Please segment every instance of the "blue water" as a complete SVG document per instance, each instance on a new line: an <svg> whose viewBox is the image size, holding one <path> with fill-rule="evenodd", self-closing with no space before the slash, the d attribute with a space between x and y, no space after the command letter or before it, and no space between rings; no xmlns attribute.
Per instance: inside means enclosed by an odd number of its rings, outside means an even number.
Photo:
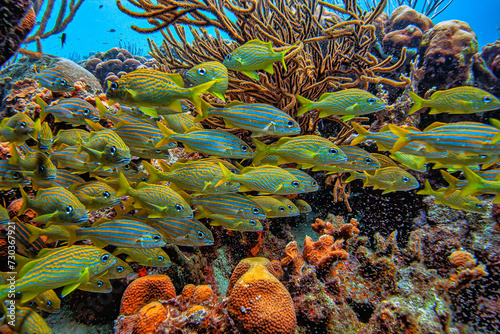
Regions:
<svg viewBox="0 0 500 334"><path fill-rule="evenodd" d="M147 37L154 39L159 45L162 39L160 32L147 35L136 33L129 26L135 24L141 27L150 27L145 20L140 20L129 17L119 11L114 0L86 0L73 20L66 29L67 38L66 43L62 48L60 38L61 34L51 37L43 41L43 52L66 57L75 53L86 58L91 51L105 51L122 43L122 45L128 43L135 44L146 52L148 51ZM433 20L434 23L452 19L461 20L469 23L473 30L477 34L480 47L488 43L492 43L499 38L500 12L500 0L454 0L447 9ZM56 0L56 9L62 0ZM54 21L57 13L53 13L52 17ZM128 8L135 9L128 4ZM99 9L100 4L104 8ZM35 47L31 44L30 49ZM112 28L116 32L111 32ZM122 2L127 5L126 1Z"/></svg>

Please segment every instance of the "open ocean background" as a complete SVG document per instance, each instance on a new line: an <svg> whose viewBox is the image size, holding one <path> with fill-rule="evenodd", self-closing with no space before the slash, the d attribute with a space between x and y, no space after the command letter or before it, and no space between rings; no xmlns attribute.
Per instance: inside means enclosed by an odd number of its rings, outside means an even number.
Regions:
<svg viewBox="0 0 500 334"><path fill-rule="evenodd" d="M149 49L147 42L147 36L153 39L160 45L163 38L159 32L148 35L140 34L132 30L130 26L134 23L140 27L150 27L145 21L132 18L119 11L114 0L86 0L74 18L65 31L67 35L65 46L61 47L60 34L43 40L43 52L69 58L75 60L87 58L90 52L106 51L115 46L121 46L129 49L131 46L146 53ZM443 21L455 19L469 23L478 38L480 47L493 42L500 38L500 0L454 0L445 11L433 19L434 24ZM124 0L123 5L135 10L136 9ZM52 25L57 15L55 11L51 19ZM54 8L58 8L61 0L57 0ZM35 46L33 42L28 48L34 50ZM422 5L418 5L416 9L420 9ZM99 8L100 4L104 7Z"/></svg>

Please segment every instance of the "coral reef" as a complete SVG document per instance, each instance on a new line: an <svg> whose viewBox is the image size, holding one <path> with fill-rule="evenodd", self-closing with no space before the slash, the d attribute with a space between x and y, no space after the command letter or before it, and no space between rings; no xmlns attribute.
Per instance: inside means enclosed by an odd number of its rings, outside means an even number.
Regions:
<svg viewBox="0 0 500 334"><path fill-rule="evenodd" d="M35 24L35 13L32 8L32 1L26 0L15 0L17 1L1 0L0 5L2 16L0 27L0 65L3 65L18 49Z"/></svg>

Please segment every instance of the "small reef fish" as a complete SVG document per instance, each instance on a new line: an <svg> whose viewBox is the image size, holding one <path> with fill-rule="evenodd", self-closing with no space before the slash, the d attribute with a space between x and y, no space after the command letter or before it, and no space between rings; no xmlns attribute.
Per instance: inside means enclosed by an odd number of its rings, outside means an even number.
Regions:
<svg viewBox="0 0 500 334"><path fill-rule="evenodd" d="M273 63L280 60L283 65L285 72L287 70L284 57L293 47L293 46L281 52L275 52L270 41L267 43L257 39L249 41L233 50L231 53L226 56L222 64L228 69L241 72L258 81L259 77L256 71L259 70L265 70L267 73L274 74Z"/></svg>
<svg viewBox="0 0 500 334"><path fill-rule="evenodd" d="M187 152L200 152L209 155L223 158L240 159L251 158L253 155L251 148L242 140L236 136L227 132L220 130L211 130L213 129L199 130L193 129L183 134L178 134L167 128L163 124L158 123L159 128L163 132L164 137L156 146L160 147L166 144L174 141L178 141L182 142Z"/></svg>
<svg viewBox="0 0 500 334"><path fill-rule="evenodd" d="M139 157L143 159L169 159L170 157L168 150L152 149L154 150L144 149L140 149L132 147L129 146L130 150L131 156L134 156Z"/></svg>
<svg viewBox="0 0 500 334"><path fill-rule="evenodd" d="M423 108L431 108L429 114L449 113L450 114L467 114L484 112L499 109L500 107L500 100L496 97L488 92L478 88L469 86L463 86L446 90L433 92L429 100L425 100L416 94L410 91L409 94L414 103L409 112L408 116L418 111Z"/></svg>
<svg viewBox="0 0 500 334"><path fill-rule="evenodd" d="M300 215L300 212L298 208L291 200L286 197L273 195L272 197L279 200L284 204L286 205L289 211L287 217Z"/></svg>
<svg viewBox="0 0 500 334"><path fill-rule="evenodd" d="M92 181L84 183L69 188L71 191L89 211L93 211L114 206L121 203L121 199L116 196L116 191L107 184L102 182L96 181Z"/></svg>
<svg viewBox="0 0 500 334"><path fill-rule="evenodd" d="M338 162L333 165L313 167L312 171L319 171L323 170L329 172L329 174L334 173L339 173L351 171L371 170L380 169L380 164L376 157L364 150L356 146L340 145L339 147L344 153L347 157L347 161Z"/></svg>
<svg viewBox="0 0 500 334"><path fill-rule="evenodd" d="M267 155L278 155L278 165L294 162L302 164L303 168L308 168L320 165L329 165L348 160L347 157L340 148L327 139L319 136L311 135L305 135L293 138L287 137L280 138L275 144L269 146L252 137L252 139L256 147L255 153L252 162L257 163Z"/></svg>
<svg viewBox="0 0 500 334"><path fill-rule="evenodd" d="M467 196L481 194L492 194L497 195L492 203L500 203L500 179L496 178L495 180L491 181L486 180L465 166L463 169L465 176L469 182L461 191L461 196L465 197Z"/></svg>
<svg viewBox="0 0 500 334"><path fill-rule="evenodd" d="M117 248L113 253L113 255L125 254L127 255L126 260L128 262L136 262L141 265L145 266L158 267L168 267L171 265L171 261L168 255L164 252L162 248L142 249L144 248Z"/></svg>
<svg viewBox="0 0 500 334"><path fill-rule="evenodd" d="M461 170L463 166L467 166L471 169L479 169L479 165L482 165L482 169L487 168L496 163L500 158L500 151L498 155L471 155L465 156L461 154L453 152L446 152L445 156L440 158L425 158L425 163L429 165L430 163L434 164L432 168L436 169L439 168L447 169L451 171Z"/></svg>
<svg viewBox="0 0 500 334"><path fill-rule="evenodd" d="M68 77L64 72L57 68L53 67L49 68L42 68L39 72L34 74L35 80L43 87L47 88L53 92L67 92L75 90L74 84Z"/></svg>
<svg viewBox="0 0 500 334"><path fill-rule="evenodd" d="M47 247L44 241L40 238L36 238L32 242L28 241L31 240L31 234L26 225L20 221L16 216L12 220L15 225L15 238L16 251L20 254L29 257L33 257L42 249Z"/></svg>
<svg viewBox="0 0 500 334"><path fill-rule="evenodd" d="M112 82L108 82L108 88L105 94L108 98L125 105L132 105L138 107L167 107L180 112L182 111L179 99L186 99L193 103L197 110L201 110L201 95L211 88L215 81L211 81L188 89L183 88L183 82L182 77L178 74L170 74L150 69L138 69L122 76L118 81ZM158 116L158 112L149 111L148 115L154 117Z"/></svg>
<svg viewBox="0 0 500 334"><path fill-rule="evenodd" d="M104 219L96 221L91 228L81 228L73 232L68 242L69 246L73 245L77 240L90 239L94 245L101 248L110 245L118 247L137 248L156 248L165 246L166 243L159 231L142 222L131 219L116 219L108 221Z"/></svg>
<svg viewBox="0 0 500 334"><path fill-rule="evenodd" d="M53 290L48 290L43 292L28 303L29 306L49 313L55 313L59 311L61 305L61 301L57 295Z"/></svg>
<svg viewBox="0 0 500 334"><path fill-rule="evenodd" d="M434 202L437 204L441 204L459 210L478 213L482 213L482 214L487 212L487 207L480 200L475 197L471 196L464 196L458 191L453 192L450 196L444 197L445 190L437 191L433 190L428 180L425 180L425 189L417 191L417 194L434 196L435 198Z"/></svg>
<svg viewBox="0 0 500 334"><path fill-rule="evenodd" d="M307 213L312 212L312 208L309 203L301 199L296 199L295 202L296 207L299 209L300 213Z"/></svg>
<svg viewBox="0 0 500 334"><path fill-rule="evenodd" d="M60 130L57 134L55 138L54 142L59 148L62 144L69 146L77 146L80 142L80 140L88 141L90 138L90 132L82 129L70 129L68 130Z"/></svg>
<svg viewBox="0 0 500 334"><path fill-rule="evenodd" d="M83 174L84 173L98 170L102 166L99 162L95 162L89 161L89 155L85 152L78 152L79 148L75 146L69 147L63 144L56 151L52 151L50 156L58 168L58 172L62 168L68 168L73 171L77 173Z"/></svg>
<svg viewBox="0 0 500 334"><path fill-rule="evenodd" d="M106 278L98 277L91 277L88 282L83 284L83 283L77 288L80 290L89 292L100 293L110 293L112 290L112 286L110 280Z"/></svg>
<svg viewBox="0 0 500 334"><path fill-rule="evenodd" d="M24 176L19 166L9 164L8 161L2 160L4 161L0 161L0 190L9 190L13 188L17 188L18 186L22 186L30 184L30 180L28 177Z"/></svg>
<svg viewBox="0 0 500 334"><path fill-rule="evenodd" d="M24 113L17 113L9 118L3 118L0 124L0 141L4 142L7 141L11 144L23 144L27 139L31 138L36 139L41 128L41 124L39 118L35 123L28 115Z"/></svg>
<svg viewBox="0 0 500 334"><path fill-rule="evenodd" d="M124 261L117 257L116 260L115 264L108 268L106 272L102 275L98 276L102 278L113 279L118 279L127 277L133 275L134 272L132 268Z"/></svg>
<svg viewBox="0 0 500 334"><path fill-rule="evenodd" d="M167 127L177 133L184 133L190 129L203 130L203 128L200 124L195 122L195 118L192 115L184 113L178 113L180 114L168 115L164 115L164 121Z"/></svg>
<svg viewBox="0 0 500 334"><path fill-rule="evenodd" d="M295 194L304 192L304 188L297 178L284 169L272 166L247 167L241 170L241 174L233 174L223 165L219 163L223 176L215 186L218 186L228 182L240 183L239 192L258 191L264 194Z"/></svg>
<svg viewBox="0 0 500 334"><path fill-rule="evenodd" d="M136 149L153 150L161 150L161 151L174 148L178 145L174 143L169 143L162 146L156 147L156 145L164 136L163 134L156 125L151 125L146 123L138 124L124 124L118 123L113 130L118 134L125 144Z"/></svg>
<svg viewBox="0 0 500 334"><path fill-rule="evenodd" d="M42 222L48 222L66 225L77 225L87 222L88 218L85 206L67 189L60 187L54 187L41 190L37 193L35 200L28 197L23 188L20 189L23 200L22 206L19 212L21 214L28 209L31 209L37 213L37 217L33 221Z"/></svg>
<svg viewBox="0 0 500 334"><path fill-rule="evenodd" d="M20 158L18 153L17 148L11 145L11 157L8 162L13 165L19 165L23 169L21 173L30 177L34 183L43 182L55 180L57 171L56 167L45 153L34 150L25 145L22 146L28 150L24 158Z"/></svg>
<svg viewBox="0 0 500 334"><path fill-rule="evenodd" d="M207 112L194 119L199 121L205 118L215 116L223 119L227 127L245 129L253 132L253 136L269 135L278 136L291 136L300 134L300 126L292 117L279 109L270 105L264 104L243 103L239 101L234 101L222 108L210 108Z"/></svg>
<svg viewBox="0 0 500 334"><path fill-rule="evenodd" d="M48 123L44 122L41 127L41 129L38 135L37 140L37 147L40 152L47 152L51 149L54 142L54 139L52 131L49 126Z"/></svg>
<svg viewBox="0 0 500 334"><path fill-rule="evenodd" d="M319 110L318 118L322 118L334 115L340 115L343 121L347 121L357 116L368 114L384 110L386 107L385 103L379 98L372 94L364 90L353 88L330 93L324 93L317 102L309 100L297 94L296 95L297 101L302 105L297 112L297 116L300 116L311 110Z"/></svg>
<svg viewBox="0 0 500 334"><path fill-rule="evenodd" d="M149 223L160 231L167 242L177 245L184 246L202 246L211 245L215 242L213 236L210 230L206 228L203 224L196 219L188 219L170 218L158 219L153 219L147 221Z"/></svg>
<svg viewBox="0 0 500 334"><path fill-rule="evenodd" d="M303 193L313 192L317 191L319 188L318 182L307 173L298 169L292 168L286 168L284 169L298 179L301 185L304 189Z"/></svg>
<svg viewBox="0 0 500 334"><path fill-rule="evenodd" d="M153 118L146 114L147 117L139 117L122 112L121 110L116 114L108 111L107 108L106 110L103 104L101 108L101 104L98 104L98 108L103 114L103 118L107 119L113 122L115 125L119 123L128 124L144 124L155 125L159 117Z"/></svg>
<svg viewBox="0 0 500 334"><path fill-rule="evenodd" d="M109 169L109 167L114 167L127 164L130 162L131 158L129 148L117 134L112 129L104 129L97 132L92 132L88 141L81 138L78 148L76 155L77 155L82 151L86 152L88 156L87 162L97 162L101 164L103 169Z"/></svg>
<svg viewBox="0 0 500 334"><path fill-rule="evenodd" d="M494 154L498 155L500 148L500 143L493 143L493 139L500 134L500 130L494 126L488 125L482 123L472 122L443 123L435 122L422 131L412 131L389 124L390 130L400 138L394 145L392 149L392 153L396 152L409 143L415 141L423 144L428 152L441 151L448 151L473 155L480 154Z"/></svg>
<svg viewBox="0 0 500 334"><path fill-rule="evenodd" d="M386 155L378 153L370 153L379 161L380 165L380 168L391 167L399 167L397 163L389 157Z"/></svg>
<svg viewBox="0 0 500 334"><path fill-rule="evenodd" d="M225 102L225 98L224 95L228 87L228 71L226 67L218 61L212 61L199 64L193 67L187 71L185 75L188 80L194 84L198 85L206 83L215 80L213 86L208 89L208 92Z"/></svg>
<svg viewBox="0 0 500 334"><path fill-rule="evenodd" d="M17 272L16 291L21 293L20 303L24 303L36 297L41 293L48 290L64 287L61 294L64 297L78 287L80 284L88 282L90 278L100 274L115 263L115 257L103 249L91 246L74 246L52 249L44 249L38 254L38 258L33 260L25 259L25 263ZM9 290L8 285L0 285L0 300L5 300ZM21 257L16 256L16 260L19 264Z"/></svg>
<svg viewBox="0 0 500 334"><path fill-rule="evenodd" d="M46 237L46 242L49 243L57 241L67 241L70 237L70 232L67 228L60 225L52 225L48 227L42 229L26 222L25 227L30 232L29 243L33 242L37 239L42 236Z"/></svg>
<svg viewBox="0 0 500 334"><path fill-rule="evenodd" d="M61 187L68 189L71 187L85 182L85 180L79 176L74 174L67 170L63 169L57 169L55 179L45 182L36 182L40 188Z"/></svg>
<svg viewBox="0 0 500 334"><path fill-rule="evenodd" d="M10 333L12 333L12 330L16 333L22 334L26 333L47 334L53 334L52 330L47 324L42 316L32 309L33 308L16 306L15 309L14 322L14 326L8 325L11 329Z"/></svg>
<svg viewBox="0 0 500 334"><path fill-rule="evenodd" d="M119 188L116 194L118 196L122 196L126 195L130 196L135 200L134 205L135 207L139 207L150 211L149 218L164 218L168 217L181 218L193 218L193 213L189 205L179 194L168 187L159 185L142 184L136 189L131 188L125 176L120 171L119 176Z"/></svg>
<svg viewBox="0 0 500 334"><path fill-rule="evenodd" d="M67 36L66 33L62 33L61 37L60 35L61 43L61 48L63 48L65 44Z"/></svg>
<svg viewBox="0 0 500 334"><path fill-rule="evenodd" d="M100 119L98 110L89 103L82 99L76 98L61 99L50 105L48 105L38 96L36 96L36 100L41 109L40 120L43 121L49 113L55 117L55 122L64 122L75 126L82 125L86 125L85 120L89 120L97 123Z"/></svg>
<svg viewBox="0 0 500 334"><path fill-rule="evenodd" d="M252 200L240 194L234 193L230 194L222 194L202 196L192 198L191 204L204 207L202 208L209 214L214 213L233 217L255 219L266 219L266 213Z"/></svg>
<svg viewBox="0 0 500 334"><path fill-rule="evenodd" d="M419 187L419 183L415 177L399 167L389 167L375 170L374 174L370 175L365 171L362 173L353 173L347 178L345 182L348 183L356 179L362 179L364 183L363 187L369 187L373 186L374 189L384 189L383 194L398 191L406 191L418 188Z"/></svg>
<svg viewBox="0 0 500 334"><path fill-rule="evenodd" d="M469 184L469 180L465 179L466 180L461 180L453 176L446 171L442 170L441 169L441 173L444 179L448 182L449 186L447 187L444 196L445 198L456 191L461 189ZM493 170L477 171L474 173L481 178L486 181L494 181L500 179L500 169L491 169Z"/></svg>
<svg viewBox="0 0 500 334"><path fill-rule="evenodd" d="M287 205L278 199L270 196L252 196L248 197L257 204L265 213L267 218L277 218L284 217L288 216L291 212Z"/></svg>
<svg viewBox="0 0 500 334"><path fill-rule="evenodd" d="M350 145L356 145L364 141L368 140L372 140L376 141L377 146L380 151L391 151L394 145L398 140L398 136L394 134L390 131L374 132L370 132L355 122L351 122L351 124L358 134L358 136L351 141ZM430 157L442 157L446 156L446 152L428 152L425 150L425 146L419 143L414 143L410 142L400 149L402 153L415 155L419 156Z"/></svg>
<svg viewBox="0 0 500 334"><path fill-rule="evenodd" d="M263 227L260 221L256 219L244 219L222 215L216 214L206 214L203 209L200 209L196 219L205 218L211 219L210 226L222 226L229 230L235 231L246 232L255 232L262 231Z"/></svg>
<svg viewBox="0 0 500 334"><path fill-rule="evenodd" d="M166 181L171 182L181 189L198 193L206 193L204 194L237 192L240 185L234 182L217 186L217 181L221 179L223 175L222 170L217 163L196 160L191 162L173 164L169 171L165 165L167 172L160 171L144 160L143 165L145 169L149 174L148 183L156 184L161 181Z"/></svg>
<svg viewBox="0 0 500 334"><path fill-rule="evenodd" d="M397 161L407 168L416 171L423 173L425 173L427 169L427 166L426 159L427 158L418 156L407 154L400 152L396 152L392 154L391 153L390 157L395 160Z"/></svg>

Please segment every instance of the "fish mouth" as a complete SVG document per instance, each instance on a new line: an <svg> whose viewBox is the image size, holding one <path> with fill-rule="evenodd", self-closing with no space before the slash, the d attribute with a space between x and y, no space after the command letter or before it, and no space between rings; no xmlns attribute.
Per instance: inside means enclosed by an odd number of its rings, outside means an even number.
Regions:
<svg viewBox="0 0 500 334"><path fill-rule="evenodd" d="M41 151L45 151L49 150L49 146L45 145L39 145L39 150Z"/></svg>
<svg viewBox="0 0 500 334"><path fill-rule="evenodd" d="M49 181L54 180L56 179L56 175L49 175L51 176L47 176L46 175L45 180Z"/></svg>
<svg viewBox="0 0 500 334"><path fill-rule="evenodd" d="M87 222L88 220L88 216L86 215L81 217L80 217L73 223L76 224L82 224Z"/></svg>
<svg viewBox="0 0 500 334"><path fill-rule="evenodd" d="M117 199L110 203L109 202L109 206L113 206L117 205L121 203L121 199L119 198L117 198Z"/></svg>

